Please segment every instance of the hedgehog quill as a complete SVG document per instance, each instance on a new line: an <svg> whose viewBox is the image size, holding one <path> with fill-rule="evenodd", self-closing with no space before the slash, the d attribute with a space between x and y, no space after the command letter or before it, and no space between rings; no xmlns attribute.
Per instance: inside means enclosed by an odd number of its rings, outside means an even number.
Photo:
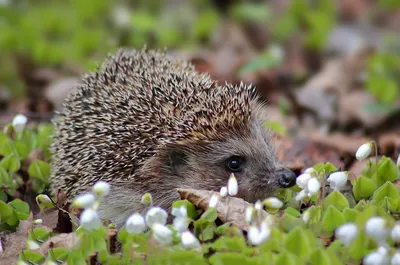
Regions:
<svg viewBox="0 0 400 265"><path fill-rule="evenodd" d="M270 134L262 125L267 114L264 105L257 96L253 86L241 84L236 86L229 84L220 85L213 81L208 74L197 73L191 64L169 57L166 53L152 50L132 50L122 49L108 57L96 72L85 75L77 89L66 100L63 111L55 118L56 131L52 148L53 155L52 174L50 179L52 192L56 194L59 189L64 190L71 199L77 195L88 190L97 180L104 180L111 184L111 192L102 203L99 212L102 219L111 221L119 228L133 212L143 212L145 208L140 202L142 195L147 192L151 193L155 204L169 210L173 201L179 199L176 188L189 188L219 191L227 182L231 173L235 173L239 186L238 196L250 202L263 199L276 189L292 187L295 183L295 174L283 166L275 156Z"/></svg>

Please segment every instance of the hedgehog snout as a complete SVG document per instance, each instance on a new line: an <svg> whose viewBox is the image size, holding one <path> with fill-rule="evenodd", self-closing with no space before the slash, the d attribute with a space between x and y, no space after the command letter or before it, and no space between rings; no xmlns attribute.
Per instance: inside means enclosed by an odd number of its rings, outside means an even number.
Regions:
<svg viewBox="0 0 400 265"><path fill-rule="evenodd" d="M279 185L283 188L289 188L295 185L296 183L296 178L297 178L296 174L292 171L288 169L284 169L277 172L276 172L278 179Z"/></svg>

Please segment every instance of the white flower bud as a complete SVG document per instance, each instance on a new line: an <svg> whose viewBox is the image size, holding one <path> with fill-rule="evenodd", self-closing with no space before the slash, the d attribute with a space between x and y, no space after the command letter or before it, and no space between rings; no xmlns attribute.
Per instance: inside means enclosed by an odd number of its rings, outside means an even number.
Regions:
<svg viewBox="0 0 400 265"><path fill-rule="evenodd" d="M181 236L181 242L184 248L191 249L195 249L200 247L200 243L199 241L191 232L187 231L185 232L183 232Z"/></svg>
<svg viewBox="0 0 400 265"><path fill-rule="evenodd" d="M391 261L391 265L400 265L400 253L398 252L397 252L392 256Z"/></svg>
<svg viewBox="0 0 400 265"><path fill-rule="evenodd" d="M19 114L15 116L12 122L13 127L16 132L21 132L23 131L28 120L27 117L21 114Z"/></svg>
<svg viewBox="0 0 400 265"><path fill-rule="evenodd" d="M353 223L348 223L346 224L345 224L336 229L335 234L336 238L338 238L344 245L349 246L355 239L358 233L358 231L357 226Z"/></svg>
<svg viewBox="0 0 400 265"><path fill-rule="evenodd" d="M138 213L135 213L129 217L126 222L126 226L125 227L128 233L133 234L138 234L142 233L145 229L146 228L145 221L143 217L143 216Z"/></svg>
<svg viewBox="0 0 400 265"><path fill-rule="evenodd" d="M145 218L146 222L146 224L150 227L157 223L160 224L165 225L167 220L168 215L166 211L165 210L161 208L156 206L149 209L147 213Z"/></svg>
<svg viewBox="0 0 400 265"><path fill-rule="evenodd" d="M35 241L31 240L27 240L27 248L31 250L39 249L40 247L40 245Z"/></svg>
<svg viewBox="0 0 400 265"><path fill-rule="evenodd" d="M90 208L88 208L83 211L80 217L80 226L84 227L85 229L89 231L100 228L102 225L102 223L96 211Z"/></svg>
<svg viewBox="0 0 400 265"><path fill-rule="evenodd" d="M257 201L256 202L254 207L258 216L259 214L260 216L260 214L263 209L263 205L261 201L259 200Z"/></svg>
<svg viewBox="0 0 400 265"><path fill-rule="evenodd" d="M308 181L311 179L311 175L307 173L304 173L302 174L296 178L296 182L297 186L303 189L307 187Z"/></svg>
<svg viewBox="0 0 400 265"><path fill-rule="evenodd" d="M154 223L151 228L152 228L153 233L153 237L155 241L161 244L166 245L167 245L171 243L173 239L173 234L171 230L169 228L162 224L158 223Z"/></svg>
<svg viewBox="0 0 400 265"><path fill-rule="evenodd" d="M209 202L209 207L211 208L215 208L219 201L219 196L218 196L215 194L213 194Z"/></svg>
<svg viewBox="0 0 400 265"><path fill-rule="evenodd" d="M186 219L187 215L187 210L186 206L183 206L183 205L178 208L179 207L174 207L171 212L171 216L172 215L176 217L185 217Z"/></svg>
<svg viewBox="0 0 400 265"><path fill-rule="evenodd" d="M360 161L364 160L368 157L371 152L371 150L373 146L373 142L369 142L360 146L356 152L356 159Z"/></svg>
<svg viewBox="0 0 400 265"><path fill-rule="evenodd" d="M397 159L397 163L396 164L399 169L400 167L400 153Z"/></svg>
<svg viewBox="0 0 400 265"><path fill-rule="evenodd" d="M228 194L228 190L226 186L222 186L224 187L221 187L220 192L221 197L226 197Z"/></svg>
<svg viewBox="0 0 400 265"><path fill-rule="evenodd" d="M43 223L42 219L36 219L36 221L35 219L33 223L36 225L39 225Z"/></svg>
<svg viewBox="0 0 400 265"><path fill-rule="evenodd" d="M52 202L50 198L46 195L42 194L39 194L38 196L37 194L36 201L39 205L40 204L44 203L45 204L51 204Z"/></svg>
<svg viewBox="0 0 400 265"><path fill-rule="evenodd" d="M309 211L310 208L308 209L302 213L302 219L305 224L307 224L309 221L311 213L310 209Z"/></svg>
<svg viewBox="0 0 400 265"><path fill-rule="evenodd" d="M254 217L256 212L255 211L254 207L250 205L250 206L247 207L245 213L245 219L247 224L251 224L253 220L253 216Z"/></svg>
<svg viewBox="0 0 400 265"><path fill-rule="evenodd" d="M267 208L274 209L279 209L283 206L283 202L277 198L275 197L271 197L269 198L268 198L264 200L264 204Z"/></svg>
<svg viewBox="0 0 400 265"><path fill-rule="evenodd" d="M259 245L263 243L269 238L270 234L270 230L266 222L262 222L260 225L260 227L254 226L256 225L250 226L250 227L247 234L249 242L253 245Z"/></svg>
<svg viewBox="0 0 400 265"><path fill-rule="evenodd" d="M308 196L311 197L313 195L317 194L319 192L321 185L319 181L315 178L311 178L308 182L307 185Z"/></svg>
<svg viewBox="0 0 400 265"><path fill-rule="evenodd" d="M153 201L152 203L152 197L150 193L146 193L142 196L141 200L141 204L142 204L147 206L152 205Z"/></svg>
<svg viewBox="0 0 400 265"><path fill-rule="evenodd" d="M173 226L177 232L178 231L180 233L184 232L187 228L188 226L187 217L175 217L173 221Z"/></svg>
<svg viewBox="0 0 400 265"><path fill-rule="evenodd" d="M366 223L365 227L365 231L367 234L369 236L375 240L376 240L378 244L383 243L386 241L388 234L389 236L389 231L386 226L386 221L381 217L376 217L378 216L374 217L371 217Z"/></svg>
<svg viewBox="0 0 400 265"><path fill-rule="evenodd" d="M302 190L295 196L295 200L298 201L299 201L305 198L306 196L307 198L307 195L306 190Z"/></svg>
<svg viewBox="0 0 400 265"><path fill-rule="evenodd" d="M231 196L235 196L238 192L238 184L236 178L233 173L230 176L228 183L228 194Z"/></svg>
<svg viewBox="0 0 400 265"><path fill-rule="evenodd" d="M330 187L335 190L339 190L343 188L346 184L348 177L348 172L342 171L338 172L336 172L331 174L327 180L330 184Z"/></svg>
<svg viewBox="0 0 400 265"><path fill-rule="evenodd" d="M50 260L47 260L45 264L43 265L58 265L58 264Z"/></svg>
<svg viewBox="0 0 400 265"><path fill-rule="evenodd" d="M400 241L400 225L399 223L397 224L392 228L391 233L391 238L392 238L394 242L399 243Z"/></svg>
<svg viewBox="0 0 400 265"><path fill-rule="evenodd" d="M383 247L380 247L378 250L370 253L366 256L364 257L363 262L364 265L388 265L389 261L389 258L387 254L387 250L386 252Z"/></svg>
<svg viewBox="0 0 400 265"><path fill-rule="evenodd" d="M77 208L84 208L86 209L92 207L95 203L96 199L94 195L91 193L87 193L85 194L79 195L79 196L75 198L72 205Z"/></svg>
<svg viewBox="0 0 400 265"><path fill-rule="evenodd" d="M92 189L94 194L99 197L104 197L108 195L110 191L110 186L107 182L103 181L99 180L101 181L97 181L93 187L93 189Z"/></svg>

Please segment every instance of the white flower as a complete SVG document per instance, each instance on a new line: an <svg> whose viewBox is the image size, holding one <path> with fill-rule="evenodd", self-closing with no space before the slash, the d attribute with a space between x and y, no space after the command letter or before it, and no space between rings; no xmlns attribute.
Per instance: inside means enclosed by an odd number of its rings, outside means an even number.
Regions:
<svg viewBox="0 0 400 265"><path fill-rule="evenodd" d="M97 213L94 209L88 208L83 211L80 217L80 225L86 229L87 230L93 230L98 228L102 226L102 223Z"/></svg>
<svg viewBox="0 0 400 265"><path fill-rule="evenodd" d="M128 233L133 234L138 234L142 233L145 229L146 228L145 221L142 215L138 213L135 213L129 217L126 222L126 226L125 227Z"/></svg>
<svg viewBox="0 0 400 265"><path fill-rule="evenodd" d="M297 186L303 189L307 187L308 181L311 179L311 175L307 173L304 173L302 174L296 178L296 182Z"/></svg>
<svg viewBox="0 0 400 265"><path fill-rule="evenodd" d="M187 228L188 223L187 222L187 209L185 206L181 206L178 208L176 207L172 209L171 215L175 216L175 217L173 221L173 225L176 230L180 233L186 230Z"/></svg>
<svg viewBox="0 0 400 265"><path fill-rule="evenodd" d="M211 208L215 208L219 201L219 196L218 196L215 194L213 194L209 202L209 207Z"/></svg>
<svg viewBox="0 0 400 265"><path fill-rule="evenodd" d="M356 159L360 161L364 160L368 157L371 152L371 150L373 146L373 142L369 142L360 146L356 152L355 157L356 155Z"/></svg>
<svg viewBox="0 0 400 265"><path fill-rule="evenodd" d="M399 169L400 167L400 153L397 159L397 163L396 164Z"/></svg>
<svg viewBox="0 0 400 265"><path fill-rule="evenodd" d="M308 196L311 197L313 195L317 194L319 192L321 185L319 181L315 178L311 178L308 182L307 185Z"/></svg>
<svg viewBox="0 0 400 265"><path fill-rule="evenodd" d="M261 215L260 214L263 209L263 205L261 201L259 199L255 204L254 208L255 208L257 215Z"/></svg>
<svg viewBox="0 0 400 265"><path fill-rule="evenodd" d="M165 225L167 220L168 215L166 211L165 210L161 208L156 206L149 209L147 213L145 218L146 222L146 224L150 227L154 224L158 223L159 224Z"/></svg>
<svg viewBox="0 0 400 265"><path fill-rule="evenodd" d="M38 204L45 203L45 204L48 203L52 203L51 199L46 195L42 194L39 194L36 198L36 200Z"/></svg>
<svg viewBox="0 0 400 265"><path fill-rule="evenodd" d="M126 7L118 6L113 10L113 14L114 22L118 27L123 28L129 26L131 19L131 15Z"/></svg>
<svg viewBox="0 0 400 265"><path fill-rule="evenodd" d="M27 117L21 114L19 114L15 116L12 122L13 127L16 132L21 132L23 131L28 120Z"/></svg>
<svg viewBox="0 0 400 265"><path fill-rule="evenodd" d="M46 265L58 265L58 264L50 260L47 260L45 264Z"/></svg>
<svg viewBox="0 0 400 265"><path fill-rule="evenodd" d="M367 235L376 240L378 244L380 244L385 243L386 239L389 234L389 230L387 229L385 220L381 217L371 217L366 223L365 227L365 231Z"/></svg>
<svg viewBox="0 0 400 265"><path fill-rule="evenodd" d="M27 240L27 248L31 250L38 249L40 248L40 245L35 241L31 240Z"/></svg>
<svg viewBox="0 0 400 265"><path fill-rule="evenodd" d="M147 206L152 205L152 197L150 193L146 193L142 196L141 200L141 204L145 205Z"/></svg>
<svg viewBox="0 0 400 265"><path fill-rule="evenodd" d="M264 204L267 208L274 209L278 209L282 207L283 206L283 202L277 198L275 197L272 197L268 198L264 200Z"/></svg>
<svg viewBox="0 0 400 265"><path fill-rule="evenodd" d="M310 218L311 212L310 214L310 210L307 210L303 212L302 217L303 222L307 224Z"/></svg>
<svg viewBox="0 0 400 265"><path fill-rule="evenodd" d="M364 265L388 265L389 263L389 258L387 254L387 250L386 250L382 247L381 246L378 250L370 253L366 256L364 257L363 262Z"/></svg>
<svg viewBox="0 0 400 265"><path fill-rule="evenodd" d="M282 61L284 56L285 56L284 51L280 45L272 44L271 44L268 49L269 53L277 60L280 61Z"/></svg>
<svg viewBox="0 0 400 265"><path fill-rule="evenodd" d="M345 185L347 181L348 177L348 172L342 171L338 172L336 172L331 174L327 180L330 184L330 187L335 190L339 190L343 188Z"/></svg>
<svg viewBox="0 0 400 265"><path fill-rule="evenodd" d="M254 216L255 215L255 211L254 207L250 205L250 206L247 207L245 213L245 217L246 223L251 224Z"/></svg>
<svg viewBox="0 0 400 265"><path fill-rule="evenodd" d="M191 232L187 231L185 232L183 232L181 236L181 242L184 248L191 249L195 248L199 248L200 247L200 243L198 240Z"/></svg>
<svg viewBox="0 0 400 265"><path fill-rule="evenodd" d="M171 216L172 215L176 217L185 217L186 219L187 215L187 210L186 206L183 206L183 205L179 207L174 207L171 212Z"/></svg>
<svg viewBox="0 0 400 265"><path fill-rule="evenodd" d="M186 230L188 225L187 218L185 217L175 217L173 221L173 227L180 233Z"/></svg>
<svg viewBox="0 0 400 265"><path fill-rule="evenodd" d="M297 194L295 197L296 200L299 201L305 198L306 196L307 198L307 194L305 189L302 190L298 193Z"/></svg>
<svg viewBox="0 0 400 265"><path fill-rule="evenodd" d="M97 181L93 187L93 191L95 195L99 197L103 197L108 195L110 191L110 186L107 182L103 181L99 180L101 181Z"/></svg>
<svg viewBox="0 0 400 265"><path fill-rule="evenodd" d="M79 208L88 208L92 207L95 203L96 199L94 195L91 193L87 193L85 194L79 195L73 202L73 206Z"/></svg>
<svg viewBox="0 0 400 265"><path fill-rule="evenodd" d="M228 183L228 194L231 196L235 196L238 192L238 184L236 178L233 173L230 176Z"/></svg>
<svg viewBox="0 0 400 265"><path fill-rule="evenodd" d="M397 252L392 256L391 261L391 265L400 265L400 253L398 252Z"/></svg>
<svg viewBox="0 0 400 265"><path fill-rule="evenodd" d="M250 227L247 234L249 242L253 245L259 245L263 243L269 238L270 234L270 230L266 222L262 222L260 225L260 227L254 226L256 225L250 226Z"/></svg>
<svg viewBox="0 0 400 265"><path fill-rule="evenodd" d="M167 227L165 225L158 223L156 223L152 225L153 235L154 240L161 244L166 245L171 243L173 238L172 239L173 234L171 230Z"/></svg>
<svg viewBox="0 0 400 265"><path fill-rule="evenodd" d="M228 190L226 186L222 186L224 187L221 187L220 192L221 197L226 197L228 194Z"/></svg>
<svg viewBox="0 0 400 265"><path fill-rule="evenodd" d="M399 223L397 224L392 228L391 233L391 237L393 240L393 241L397 243L400 242L400 225Z"/></svg>
<svg viewBox="0 0 400 265"><path fill-rule="evenodd" d="M335 235L344 245L349 246L355 239L358 233L358 231L357 226L353 223L349 223L345 224L336 229L335 234Z"/></svg>
<svg viewBox="0 0 400 265"><path fill-rule="evenodd" d="M36 225L42 224L43 223L42 219L36 219L36 221L35 219L33 223Z"/></svg>

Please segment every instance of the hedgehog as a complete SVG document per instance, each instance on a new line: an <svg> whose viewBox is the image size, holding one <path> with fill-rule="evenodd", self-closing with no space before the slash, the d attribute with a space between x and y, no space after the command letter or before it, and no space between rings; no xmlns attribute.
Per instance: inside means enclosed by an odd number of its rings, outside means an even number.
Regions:
<svg viewBox="0 0 400 265"><path fill-rule="evenodd" d="M196 72L192 64L169 56L166 51L146 49L134 50L123 48L108 56L97 70L82 77L81 81L66 99L62 111L57 114L54 120L56 130L52 147L53 157L50 182L53 195L62 189L70 199L89 190L96 181L103 180L111 184L111 192L103 201L98 211L101 218L112 222L118 227L122 227L129 216L135 212L145 213L145 206L140 203L143 194L148 193L152 195L154 204L170 211L172 202L179 199L178 188L187 188L217 191L228 182L229 177L233 172L240 186L237 196L249 202L264 198L278 189L289 188L295 184L296 175L280 163L275 154L271 138L272 133L265 128L266 114L266 103L258 96L254 86L241 83L237 85L216 83L208 74Z"/></svg>

